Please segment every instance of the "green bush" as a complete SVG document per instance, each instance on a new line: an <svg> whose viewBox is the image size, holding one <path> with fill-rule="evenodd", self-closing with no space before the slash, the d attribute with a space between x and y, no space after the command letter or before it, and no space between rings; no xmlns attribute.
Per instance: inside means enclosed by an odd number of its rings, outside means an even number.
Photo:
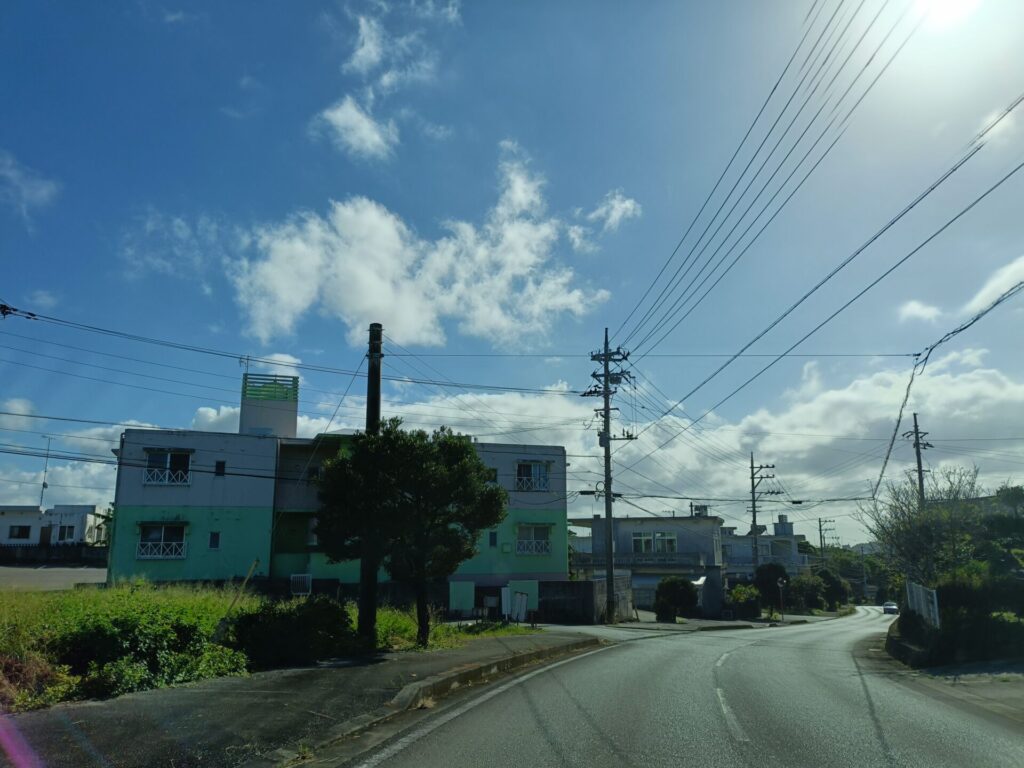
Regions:
<svg viewBox="0 0 1024 768"><path fill-rule="evenodd" d="M278 602L265 602L255 610L239 615L232 623L230 645L244 653L251 669L267 669L286 666L305 666L326 658L354 653L358 647L349 614L344 605L329 597L316 595L307 598Z"/></svg>
<svg viewBox="0 0 1024 768"><path fill-rule="evenodd" d="M819 577L808 573L794 577L790 582L786 591L786 601L788 610L792 612L804 612L824 608L825 582Z"/></svg>
<svg viewBox="0 0 1024 768"><path fill-rule="evenodd" d="M739 584L732 588L729 594L729 604L735 617L739 619L755 619L760 617L761 601L760 592L753 585Z"/></svg>
<svg viewBox="0 0 1024 768"><path fill-rule="evenodd" d="M676 616L692 616L696 613L699 596L696 586L690 580L675 576L662 578L657 587L655 597L655 612L658 620L674 623Z"/></svg>

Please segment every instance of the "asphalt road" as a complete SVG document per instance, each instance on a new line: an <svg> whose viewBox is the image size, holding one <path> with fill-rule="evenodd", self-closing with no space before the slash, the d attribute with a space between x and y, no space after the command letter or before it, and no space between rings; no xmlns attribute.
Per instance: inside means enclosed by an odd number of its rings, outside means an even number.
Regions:
<svg viewBox="0 0 1024 768"><path fill-rule="evenodd" d="M76 567L26 566L0 566L0 590L45 591L72 589L77 584L87 584L104 583L106 579L106 568L88 567L84 566Z"/></svg>
<svg viewBox="0 0 1024 768"><path fill-rule="evenodd" d="M672 766L731 767L738 766L822 767L837 766L1024 766L1024 728L1000 717L960 707L903 684L863 656L864 647L879 643L890 620L877 609L860 608L855 616L805 626L726 632L652 635L540 669L439 710L405 734L357 762L364 767L483 766L538 768L545 766Z"/></svg>

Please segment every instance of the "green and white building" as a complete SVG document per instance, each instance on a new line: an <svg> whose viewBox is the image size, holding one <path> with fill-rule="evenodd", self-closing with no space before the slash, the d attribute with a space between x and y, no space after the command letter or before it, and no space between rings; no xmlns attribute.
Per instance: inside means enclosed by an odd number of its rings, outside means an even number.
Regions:
<svg viewBox="0 0 1024 768"><path fill-rule="evenodd" d="M239 434L181 430L128 429L120 436L114 518L111 529L108 579L110 583L137 578L155 581L221 581L244 578L251 570L255 579L285 582L296 576L350 583L358 582L358 562L329 563L313 533L318 504L315 480L322 462L342 449L350 436L332 433L311 438L296 438L298 378L247 374L243 381ZM473 442L475 449L511 498L505 522L482 535L476 556L463 563L450 580L450 607L467 611L506 585L529 595L530 608L537 608L538 582L568 580L568 545L566 503L566 460L564 447Z"/></svg>

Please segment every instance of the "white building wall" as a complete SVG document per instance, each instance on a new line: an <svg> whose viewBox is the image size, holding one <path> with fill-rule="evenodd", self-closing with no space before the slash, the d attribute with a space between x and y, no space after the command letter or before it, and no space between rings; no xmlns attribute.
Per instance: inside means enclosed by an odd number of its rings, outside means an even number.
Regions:
<svg viewBox="0 0 1024 768"><path fill-rule="evenodd" d="M509 492L509 509L537 507L542 508L566 508L566 457L565 448L561 446L548 446L490 443L475 442L474 446L483 463L497 472L497 483ZM525 462L539 462L546 467L547 490L523 490L517 488L517 466Z"/></svg>
<svg viewBox="0 0 1024 768"><path fill-rule="evenodd" d="M104 539L105 519L99 515L96 505L56 505L51 509L47 510L43 516L43 524L51 526L50 544L93 544ZM61 527L65 528L65 536L61 538ZM72 530L67 530L69 526Z"/></svg>
<svg viewBox="0 0 1024 768"><path fill-rule="evenodd" d="M40 528L45 524L41 507L25 506L0 506L0 545L39 545ZM10 536L12 527L22 527L29 526L28 538L14 538Z"/></svg>
<svg viewBox="0 0 1024 768"><path fill-rule="evenodd" d="M125 430L118 471L117 504L124 507L143 506L177 507L184 506L219 507L273 507L278 438L184 430ZM146 483L147 449L179 450L191 452L189 483L182 485ZM218 461L224 461L224 475L216 475Z"/></svg>

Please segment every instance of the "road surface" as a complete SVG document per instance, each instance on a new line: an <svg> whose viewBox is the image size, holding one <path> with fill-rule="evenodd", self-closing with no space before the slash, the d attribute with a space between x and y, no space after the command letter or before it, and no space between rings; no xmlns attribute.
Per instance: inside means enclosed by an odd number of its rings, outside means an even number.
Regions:
<svg viewBox="0 0 1024 768"><path fill-rule="evenodd" d="M499 684L441 709L401 736L355 761L365 768L508 766L517 768L659 766L821 768L833 766L987 766L1024 766L1024 728L1012 721L936 699L885 674L885 667L864 658L865 646L879 644L890 619L877 609L861 608L851 617L804 626L725 632L656 634L578 657Z"/></svg>

